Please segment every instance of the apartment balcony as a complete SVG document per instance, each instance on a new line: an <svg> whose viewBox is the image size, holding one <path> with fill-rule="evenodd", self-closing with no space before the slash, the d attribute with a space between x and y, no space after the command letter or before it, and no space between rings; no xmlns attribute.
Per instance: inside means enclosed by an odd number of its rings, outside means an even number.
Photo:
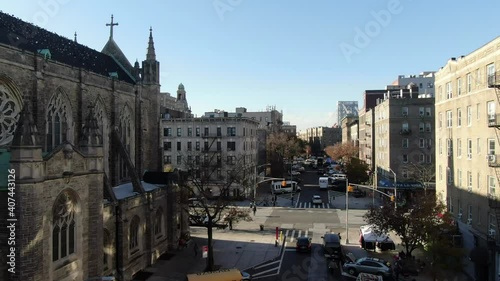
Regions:
<svg viewBox="0 0 500 281"><path fill-rule="evenodd" d="M500 163L499 159L500 155L492 154L488 154L490 155L487 155L488 166L491 167L500 167Z"/></svg>
<svg viewBox="0 0 500 281"><path fill-rule="evenodd" d="M500 114L488 114L488 127L500 127Z"/></svg>
<svg viewBox="0 0 500 281"><path fill-rule="evenodd" d="M500 77L499 72L497 72L493 74L489 74L487 77L488 87L491 88L500 88Z"/></svg>
<svg viewBox="0 0 500 281"><path fill-rule="evenodd" d="M403 129L401 130L400 131L400 135L410 135L412 131L410 130L412 129Z"/></svg>

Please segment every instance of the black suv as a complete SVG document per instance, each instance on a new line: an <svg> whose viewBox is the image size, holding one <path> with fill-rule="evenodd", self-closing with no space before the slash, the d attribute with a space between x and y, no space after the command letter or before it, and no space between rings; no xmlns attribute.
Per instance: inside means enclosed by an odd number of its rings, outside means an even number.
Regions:
<svg viewBox="0 0 500 281"><path fill-rule="evenodd" d="M340 236L337 234L332 233L328 233L321 237L323 239L323 243L322 245L325 253L325 257L330 258L337 260L344 261L343 249L340 243Z"/></svg>

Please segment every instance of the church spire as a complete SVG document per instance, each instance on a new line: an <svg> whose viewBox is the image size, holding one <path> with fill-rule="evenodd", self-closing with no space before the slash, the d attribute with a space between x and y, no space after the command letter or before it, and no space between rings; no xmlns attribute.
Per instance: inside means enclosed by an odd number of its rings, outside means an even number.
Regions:
<svg viewBox="0 0 500 281"><path fill-rule="evenodd" d="M77 32L75 32L74 35L74 42L77 43Z"/></svg>
<svg viewBox="0 0 500 281"><path fill-rule="evenodd" d="M30 101L28 96L25 100L23 108L20 114L20 117L18 122L18 126L14 135L12 145L20 147L27 146L39 146L38 139L38 134L36 126L33 119Z"/></svg>
<svg viewBox="0 0 500 281"><path fill-rule="evenodd" d="M149 60L156 60L156 58L154 44L152 33L152 27L150 27L150 32L148 46L147 55L146 59Z"/></svg>

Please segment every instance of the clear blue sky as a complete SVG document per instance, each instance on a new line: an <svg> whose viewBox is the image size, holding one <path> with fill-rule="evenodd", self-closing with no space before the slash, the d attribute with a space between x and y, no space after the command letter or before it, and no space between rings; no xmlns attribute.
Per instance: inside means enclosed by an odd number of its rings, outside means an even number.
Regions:
<svg viewBox="0 0 500 281"><path fill-rule="evenodd" d="M497 20L500 1L496 1L404 0L363 1L347 0L191 0L131 1L21 0L2 2L1 10L68 38L73 38L74 31L78 32L78 42L100 51L109 38L109 27L105 27L112 13L119 24L114 30L114 39L131 62L145 60L149 29L152 25L157 58L160 62L162 90L174 94L181 81L186 87L188 101L194 113L199 115L217 108L232 112L237 107L245 107L250 111L263 111L269 105L274 105L284 113L284 120L297 125L298 130L318 126L331 126L335 123L336 101L357 101L362 108L362 92L367 89L382 89L402 74L408 75L440 69L450 57L466 55L499 35ZM360 29L367 35L368 41L361 42L354 41ZM377 18L375 14L389 14L390 18ZM348 56L342 46L354 52Z"/></svg>

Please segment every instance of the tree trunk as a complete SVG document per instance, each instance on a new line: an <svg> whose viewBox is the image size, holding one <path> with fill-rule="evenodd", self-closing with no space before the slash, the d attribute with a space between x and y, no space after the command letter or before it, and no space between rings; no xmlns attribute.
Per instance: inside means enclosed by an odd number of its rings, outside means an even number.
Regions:
<svg viewBox="0 0 500 281"><path fill-rule="evenodd" d="M214 268L213 244L212 242L213 238L212 219L209 215L209 219L207 227L208 245L207 262L205 271L212 271Z"/></svg>

